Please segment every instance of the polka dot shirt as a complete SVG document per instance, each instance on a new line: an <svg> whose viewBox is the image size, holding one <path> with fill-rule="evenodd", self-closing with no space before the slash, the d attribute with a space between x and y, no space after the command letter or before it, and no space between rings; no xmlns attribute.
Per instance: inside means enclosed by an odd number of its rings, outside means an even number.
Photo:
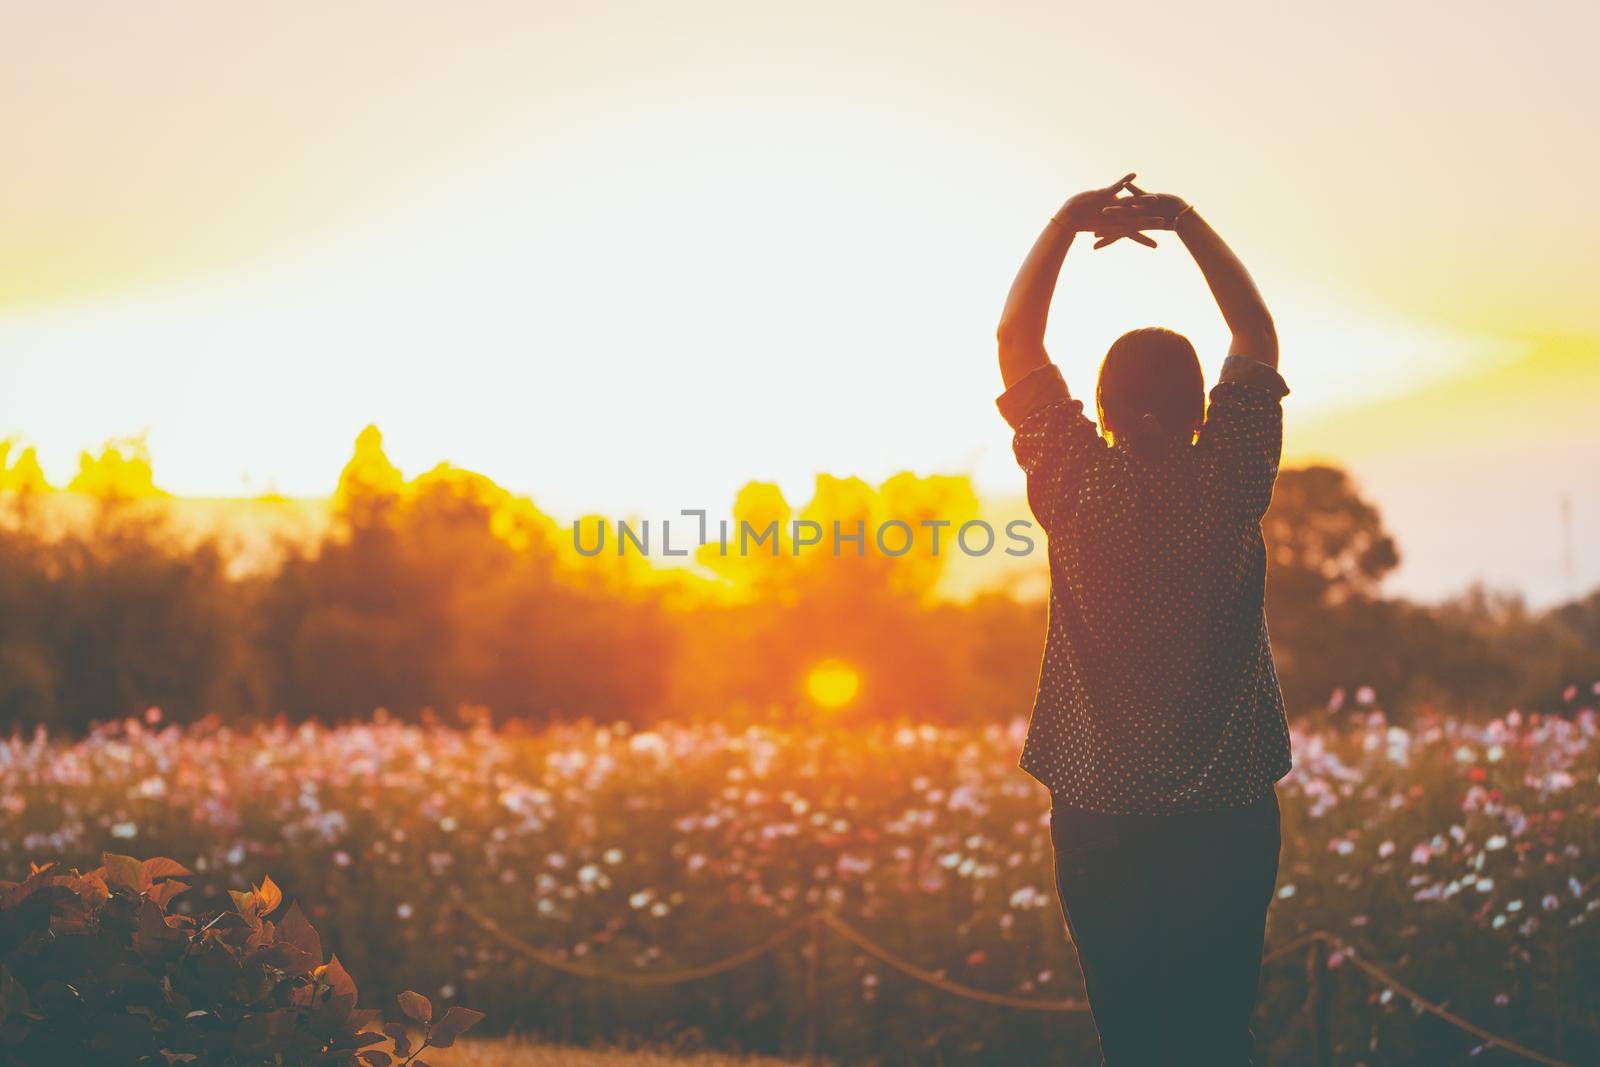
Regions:
<svg viewBox="0 0 1600 1067"><path fill-rule="evenodd" d="M1048 630L1038 686L1020 766L1050 789L1056 804L1113 814L1162 814L1242 807L1261 797L1291 766L1288 732L1263 612L1266 552L1259 524L1271 497L1281 451L1283 380L1271 366L1233 355L1213 390L1203 429L1193 445L1168 436L1152 421L1110 446L1100 435L1051 363L1015 383L996 403L1015 430L1014 454L1027 476L1028 503L1047 536L1051 577Z"/></svg>

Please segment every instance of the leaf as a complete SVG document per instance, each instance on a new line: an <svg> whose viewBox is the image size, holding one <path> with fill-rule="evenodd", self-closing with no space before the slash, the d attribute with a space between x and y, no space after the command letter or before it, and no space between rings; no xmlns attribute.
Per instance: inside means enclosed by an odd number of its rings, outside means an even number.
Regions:
<svg viewBox="0 0 1600 1067"><path fill-rule="evenodd" d="M282 892L269 876L264 876L262 884L255 889L255 894L260 903L259 915L267 916L279 906L282 900Z"/></svg>
<svg viewBox="0 0 1600 1067"><path fill-rule="evenodd" d="M201 950L194 964L198 976L202 982L213 986L220 987L237 980L243 968L231 949L223 942L215 938L205 943L206 947Z"/></svg>
<svg viewBox="0 0 1600 1067"><path fill-rule="evenodd" d="M280 941L260 951L252 957L255 961L293 975L304 975L312 973L321 963L319 959L285 941Z"/></svg>
<svg viewBox="0 0 1600 1067"><path fill-rule="evenodd" d="M191 1000L174 988L170 976L164 976L161 983L164 1001L179 1015L184 1016L190 1014L193 1006Z"/></svg>
<svg viewBox="0 0 1600 1067"><path fill-rule="evenodd" d="M259 925L258 899L255 893L230 889L228 892L234 903L236 910L254 927Z"/></svg>
<svg viewBox="0 0 1600 1067"><path fill-rule="evenodd" d="M79 899L68 894L64 900L41 893L35 895L31 900L44 900L47 905L53 902L54 906L48 911L44 913L49 931L56 936L71 934L86 934L91 931L90 912ZM53 894L55 890L46 891Z"/></svg>
<svg viewBox="0 0 1600 1067"><path fill-rule="evenodd" d="M331 995L327 1000L313 1008L306 1020L307 1027L314 1033L325 1038L335 1037L343 1030L348 1019L355 1006L356 997L354 993Z"/></svg>
<svg viewBox="0 0 1600 1067"><path fill-rule="evenodd" d="M150 888L151 883L143 865L139 860L133 857L106 852L102 854L102 862L105 881L110 885L126 889L132 892L141 893Z"/></svg>
<svg viewBox="0 0 1600 1067"><path fill-rule="evenodd" d="M168 925L160 907L154 902L147 900L140 905L137 914L138 924L133 943L134 949L141 954L154 957L164 955L170 950L187 943L188 939L185 933Z"/></svg>
<svg viewBox="0 0 1600 1067"><path fill-rule="evenodd" d="M259 920L247 938L245 944L247 950L258 950L271 944L276 940L274 924L264 920Z"/></svg>
<svg viewBox="0 0 1600 1067"><path fill-rule="evenodd" d="M152 887L148 894L148 898L164 908L176 896L190 888L189 884L176 880L168 880Z"/></svg>
<svg viewBox="0 0 1600 1067"><path fill-rule="evenodd" d="M407 1056L410 1051L410 1039L405 1026L399 1023L389 1023L382 1027L383 1032L394 1042L394 1052L401 1057Z"/></svg>
<svg viewBox="0 0 1600 1067"><path fill-rule="evenodd" d="M431 1021L433 1009L430 1001L423 995L411 990L406 990L397 995L397 1003L402 1013L407 1017L419 1023L427 1023Z"/></svg>
<svg viewBox="0 0 1600 1067"><path fill-rule="evenodd" d="M144 861L143 865L146 876L153 881L170 877L178 877L189 876L194 873L170 858L162 857L154 857Z"/></svg>
<svg viewBox="0 0 1600 1067"><path fill-rule="evenodd" d="M315 958L315 963L320 964L324 958L320 937L305 915L296 901L292 903L278 926L278 935L280 940Z"/></svg>
<svg viewBox="0 0 1600 1067"><path fill-rule="evenodd" d="M103 877L92 872L78 878L71 883L71 887L78 895L83 902L91 907L102 905L109 899L109 889Z"/></svg>
<svg viewBox="0 0 1600 1067"><path fill-rule="evenodd" d="M332 997L349 996L353 999L357 994L357 988L353 979L340 963L335 953L328 963L317 969L316 977L330 988Z"/></svg>
<svg viewBox="0 0 1600 1067"><path fill-rule="evenodd" d="M447 1048L451 1046L457 1037L479 1023L486 1017L484 1013L458 1005L451 1005L429 1035L431 1043L434 1047Z"/></svg>
<svg viewBox="0 0 1600 1067"><path fill-rule="evenodd" d="M26 989L21 983L17 981L6 967L0 964L0 1024L10 1015L27 1011L31 1006Z"/></svg>
<svg viewBox="0 0 1600 1067"><path fill-rule="evenodd" d="M46 1016L75 1016L82 1001L77 991L70 985L58 979L49 979L40 984L34 998L36 1007Z"/></svg>
<svg viewBox="0 0 1600 1067"><path fill-rule="evenodd" d="M394 1062L392 1057L387 1053L379 1050L370 1050L359 1053L358 1060L368 1067L389 1067Z"/></svg>

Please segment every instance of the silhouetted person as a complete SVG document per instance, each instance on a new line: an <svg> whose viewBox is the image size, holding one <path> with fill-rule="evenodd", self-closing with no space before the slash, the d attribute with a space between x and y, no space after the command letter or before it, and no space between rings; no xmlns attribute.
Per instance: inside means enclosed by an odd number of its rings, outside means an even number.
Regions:
<svg viewBox="0 0 1600 1067"><path fill-rule="evenodd" d="M1005 392L996 403L1011 426L1031 509L1047 534L1051 577L1048 632L1035 703L1020 765L1050 789L1058 894L1081 963L1105 1064L1248 1064L1266 913L1276 881L1281 832L1274 783L1291 769L1288 733L1262 611L1266 557L1260 522L1271 496L1281 450L1283 384L1273 321L1244 267L1207 223L1179 197L1143 194L1128 178L1069 199L1036 240L1010 291L997 336ZM1154 246L1143 230L1174 229L1199 266L1233 334L1228 358L1206 407L1202 370L1190 341L1166 329L1136 329L1115 341L1102 363L1097 390L1098 430L1070 393L1042 345L1049 305L1064 256L1078 232L1095 232L1100 247L1124 236Z"/></svg>

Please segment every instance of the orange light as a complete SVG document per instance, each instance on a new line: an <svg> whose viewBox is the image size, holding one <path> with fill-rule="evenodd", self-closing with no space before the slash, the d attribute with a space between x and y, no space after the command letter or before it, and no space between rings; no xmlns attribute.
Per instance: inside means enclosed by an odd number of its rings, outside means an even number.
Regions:
<svg viewBox="0 0 1600 1067"><path fill-rule="evenodd" d="M813 700L822 707L831 710L837 710L849 704L858 694L861 682L859 672L847 663L834 659L820 661L811 669L806 678L806 689Z"/></svg>

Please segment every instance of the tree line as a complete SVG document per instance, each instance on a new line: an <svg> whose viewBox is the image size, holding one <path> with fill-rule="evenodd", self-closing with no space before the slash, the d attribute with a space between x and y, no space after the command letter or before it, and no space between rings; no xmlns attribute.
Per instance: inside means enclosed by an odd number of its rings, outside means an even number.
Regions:
<svg viewBox="0 0 1600 1067"><path fill-rule="evenodd" d="M483 476L444 465L409 481L389 463L376 430L367 430L341 477L329 526L314 537L282 540L269 566L244 567L220 537L186 530L160 495L122 491L126 479L79 492L86 506L63 522L47 488L0 479L0 725L79 732L94 721L159 709L170 720L272 716L335 718L487 707L498 717L628 719L813 713L803 680L817 661L847 662L861 675L859 697L839 714L903 715L935 721L1001 721L1028 709L1044 634L1045 605L1014 588L996 588L960 602L937 595L943 558L794 552L719 557L710 545L694 569L660 567L639 557L580 556L569 529ZM1384 596L1381 583L1400 555L1378 512L1341 469L1315 466L1283 471L1263 527L1269 545L1268 618L1286 698L1294 714L1329 714L1379 701L1393 714L1437 703L1467 713L1497 714L1511 707L1555 711L1572 706L1600 674L1600 592L1547 612L1532 612L1515 596L1475 588L1444 604L1424 605ZM794 509L774 485L750 483L734 505L738 520L918 521L976 514L977 498L965 478L900 475L879 485L821 475L812 501Z"/></svg>

